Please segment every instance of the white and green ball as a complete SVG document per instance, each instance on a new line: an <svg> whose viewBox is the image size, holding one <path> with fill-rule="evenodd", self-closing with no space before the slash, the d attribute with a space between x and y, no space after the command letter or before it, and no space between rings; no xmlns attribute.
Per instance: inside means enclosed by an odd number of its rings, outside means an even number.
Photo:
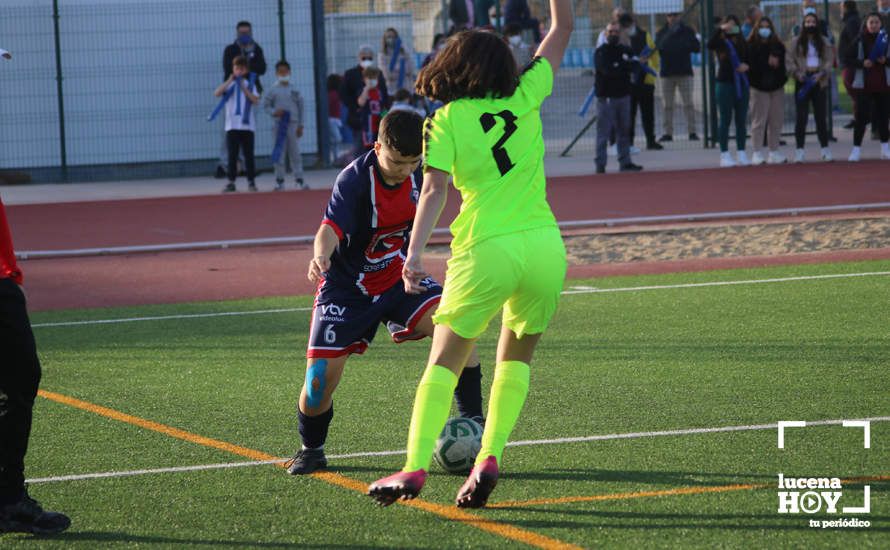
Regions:
<svg viewBox="0 0 890 550"><path fill-rule="evenodd" d="M435 461L447 472L457 474L468 473L472 468L477 455L481 447L481 440L483 429L481 425L472 419L461 417L453 417L448 420L436 443L434 454Z"/></svg>

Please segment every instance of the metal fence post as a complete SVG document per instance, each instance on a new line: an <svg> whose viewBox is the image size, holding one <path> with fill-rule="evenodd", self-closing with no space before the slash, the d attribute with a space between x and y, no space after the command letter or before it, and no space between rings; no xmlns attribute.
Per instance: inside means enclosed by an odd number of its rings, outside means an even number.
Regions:
<svg viewBox="0 0 890 550"><path fill-rule="evenodd" d="M63 181L68 181L68 169L66 144L65 121L63 87L63 76L61 58L60 33L60 20L58 0L53 0L54 39L55 45L56 74L57 88L57 99L59 123L60 154L62 177Z"/></svg>
<svg viewBox="0 0 890 550"><path fill-rule="evenodd" d="M312 36L314 56L314 70L315 82L317 141L319 154L318 165L328 167L329 163L330 127L328 121L327 96L327 76L325 30L324 0L311 0Z"/></svg>
<svg viewBox="0 0 890 550"><path fill-rule="evenodd" d="M285 38L284 5L284 0L278 0L278 12L279 32L280 54L279 59L283 60L287 59L286 55Z"/></svg>
<svg viewBox="0 0 890 550"><path fill-rule="evenodd" d="M826 110L827 124L828 134L830 138L834 138L833 129L833 96L836 83L836 74L833 68L828 76L835 81L829 83L826 98L827 103ZM835 60L837 60L838 53L836 47L836 43L833 39L833 34L830 25L829 0L824 0L824 18L829 34L829 40L835 44Z"/></svg>
<svg viewBox="0 0 890 550"><path fill-rule="evenodd" d="M711 129L711 143L713 147L718 141L718 126L717 107L715 85L716 80L714 63L714 59L707 48L707 42L713 32L713 0L704 0L703 4L707 7L706 11L701 43L702 59L703 64L706 63L708 84L709 114Z"/></svg>

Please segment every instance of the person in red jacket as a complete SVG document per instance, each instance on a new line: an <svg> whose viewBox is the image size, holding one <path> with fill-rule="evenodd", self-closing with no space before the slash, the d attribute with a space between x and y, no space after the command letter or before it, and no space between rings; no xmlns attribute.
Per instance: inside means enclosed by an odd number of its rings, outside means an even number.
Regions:
<svg viewBox="0 0 890 550"><path fill-rule="evenodd" d="M38 534L53 534L66 530L71 520L63 514L44 511L38 502L29 497L24 480L24 462L32 421L32 411L41 375L41 371L33 335L27 312L25 295L22 287L23 273L17 264L4 206L0 200L0 354L2 358L0 362L0 532L28 532Z"/></svg>

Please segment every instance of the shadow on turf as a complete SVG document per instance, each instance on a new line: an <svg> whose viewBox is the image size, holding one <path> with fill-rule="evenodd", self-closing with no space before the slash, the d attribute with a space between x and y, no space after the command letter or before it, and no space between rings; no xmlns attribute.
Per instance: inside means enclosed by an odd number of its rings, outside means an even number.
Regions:
<svg viewBox="0 0 890 550"><path fill-rule="evenodd" d="M133 535L120 532L83 531L44 536L33 536L16 540L19 542L32 542L38 544L48 541L70 542L91 541L98 543L115 543L113 542L144 544L167 544L177 546L191 545L217 547L262 548L291 548L300 547L298 543L227 540L208 540L154 536ZM312 544L313 548L381 548L393 549L389 546L347 545L339 544L324 545ZM412 547L400 547L404 550L408 550Z"/></svg>
<svg viewBox="0 0 890 550"><path fill-rule="evenodd" d="M628 482L664 485L699 486L719 486L742 482L738 478L744 478L744 483L759 482L766 483L775 482L775 474L735 473L679 472L628 471L584 469L548 469L543 471L521 472L509 472L504 474L506 478L521 480L568 481L579 481Z"/></svg>

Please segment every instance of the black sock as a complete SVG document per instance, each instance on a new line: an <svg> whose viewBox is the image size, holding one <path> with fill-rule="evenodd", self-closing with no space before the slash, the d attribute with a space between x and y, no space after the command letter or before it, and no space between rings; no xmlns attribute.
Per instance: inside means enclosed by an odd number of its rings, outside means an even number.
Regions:
<svg viewBox="0 0 890 550"><path fill-rule="evenodd" d="M298 409L298 415L299 431L303 446L312 449L318 448L323 446L326 440L329 426L333 417L333 403L331 407L325 412L317 416L308 416L304 414Z"/></svg>
<svg viewBox="0 0 890 550"><path fill-rule="evenodd" d="M481 384L481 366L477 365L474 367L468 367L464 368L454 392L455 399L460 416L469 418L478 416L483 417L482 407Z"/></svg>

